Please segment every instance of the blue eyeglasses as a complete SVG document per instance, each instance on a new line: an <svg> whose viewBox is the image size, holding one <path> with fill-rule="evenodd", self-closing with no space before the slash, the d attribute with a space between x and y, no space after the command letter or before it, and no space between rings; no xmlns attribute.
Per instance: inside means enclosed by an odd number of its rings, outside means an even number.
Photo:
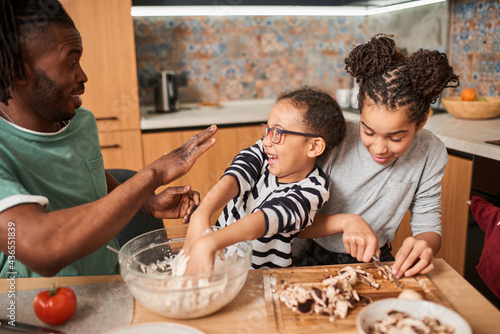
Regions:
<svg viewBox="0 0 500 334"><path fill-rule="evenodd" d="M277 144L281 143L282 135L285 133L289 134L305 136L312 137L320 137L320 136L312 134L298 132L290 131L272 127L270 128L265 124L261 124L261 134L262 138L266 137L270 135L270 139L272 143Z"/></svg>

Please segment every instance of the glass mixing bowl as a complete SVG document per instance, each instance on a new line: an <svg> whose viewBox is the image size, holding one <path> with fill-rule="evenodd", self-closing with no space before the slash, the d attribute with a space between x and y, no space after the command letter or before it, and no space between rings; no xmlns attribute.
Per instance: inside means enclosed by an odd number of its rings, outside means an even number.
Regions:
<svg viewBox="0 0 500 334"><path fill-rule="evenodd" d="M121 249L119 255L119 261L121 274L131 293L143 306L156 313L166 317L178 319L190 319L205 316L217 311L229 303L238 294L245 282L251 263L252 249L250 241L241 242L228 247L223 250L225 261L217 256L214 268L211 272L194 275L180 276L174 276L160 268L165 268L165 263L172 261L182 248L187 230L187 226L181 226L156 230L139 236L126 243Z"/></svg>

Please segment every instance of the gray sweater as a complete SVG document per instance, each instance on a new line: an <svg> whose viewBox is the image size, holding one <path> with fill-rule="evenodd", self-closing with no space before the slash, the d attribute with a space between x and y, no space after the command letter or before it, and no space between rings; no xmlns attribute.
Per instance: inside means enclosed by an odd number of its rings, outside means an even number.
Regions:
<svg viewBox="0 0 500 334"><path fill-rule="evenodd" d="M411 227L414 236L423 232L433 232L441 234L441 183L448 157L445 145L430 131L423 129L416 134L408 151L389 165L379 165L373 160L361 141L359 122L347 121L347 129L346 136L342 144L320 162L322 168L330 178L330 199L318 213L329 214L351 213L360 215L372 228L379 237L379 247L393 240L401 221L409 208L411 212ZM346 252L342 242L342 234L315 239L315 241L328 250L340 253Z"/></svg>

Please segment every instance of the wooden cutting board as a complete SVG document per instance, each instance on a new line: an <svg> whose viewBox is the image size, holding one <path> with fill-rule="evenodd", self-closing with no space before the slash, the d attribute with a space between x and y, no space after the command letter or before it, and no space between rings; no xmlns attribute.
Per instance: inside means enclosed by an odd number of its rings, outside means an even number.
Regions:
<svg viewBox="0 0 500 334"><path fill-rule="evenodd" d="M328 316L314 314L310 315L304 315L293 311L280 301L279 296L282 290L281 286L284 281L290 284L300 284L308 290L313 286L322 287L321 281L330 276L336 276L339 269L347 265L333 265L329 266L301 267L293 268L266 269L263 273L263 281L266 305L269 322L276 326L280 333L349 333L358 333L356 326L356 318L363 308L360 304L354 309L350 309L346 319L338 319L331 322ZM370 263L350 265L354 268L359 267L373 274L381 287L377 290L364 283L358 282L354 286L359 295L368 297L375 301L387 298L397 298L401 290L380 275L376 267ZM420 293L425 300L432 301L452 309L451 305L424 274L412 277L399 279L406 289L413 289Z"/></svg>

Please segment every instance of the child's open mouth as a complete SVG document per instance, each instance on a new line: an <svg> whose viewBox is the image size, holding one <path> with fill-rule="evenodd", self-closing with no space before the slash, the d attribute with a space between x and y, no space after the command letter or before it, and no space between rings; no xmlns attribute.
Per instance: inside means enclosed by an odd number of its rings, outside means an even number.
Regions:
<svg viewBox="0 0 500 334"><path fill-rule="evenodd" d="M267 154L268 158L269 165L273 165L278 159L278 157L274 155Z"/></svg>

